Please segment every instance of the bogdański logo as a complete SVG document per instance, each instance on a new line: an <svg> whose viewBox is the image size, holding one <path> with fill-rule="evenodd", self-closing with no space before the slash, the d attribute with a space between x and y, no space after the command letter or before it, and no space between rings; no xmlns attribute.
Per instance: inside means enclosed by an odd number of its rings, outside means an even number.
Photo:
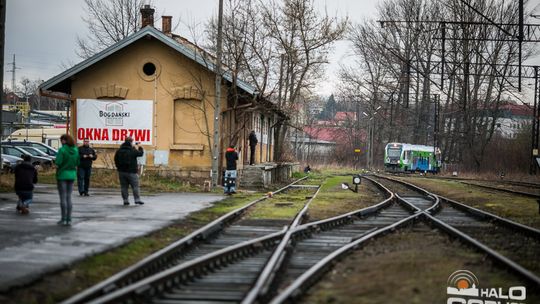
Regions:
<svg viewBox="0 0 540 304"><path fill-rule="evenodd" d="M124 111L122 104L116 103L110 103L105 106L105 111L99 111L99 118L105 118L105 125L110 126L124 126L124 118L130 117L130 113Z"/></svg>
<svg viewBox="0 0 540 304"><path fill-rule="evenodd" d="M475 274L468 270L458 270L450 275L447 282L447 296L448 294L447 304L525 304L526 296L526 288L523 286L514 286L507 289L503 288L480 288L480 284L478 279Z"/></svg>

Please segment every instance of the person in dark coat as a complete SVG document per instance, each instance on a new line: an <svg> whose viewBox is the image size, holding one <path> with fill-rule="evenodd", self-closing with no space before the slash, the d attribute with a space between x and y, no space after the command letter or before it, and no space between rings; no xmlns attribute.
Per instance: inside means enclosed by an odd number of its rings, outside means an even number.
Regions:
<svg viewBox="0 0 540 304"><path fill-rule="evenodd" d="M250 153L250 165L253 165L255 162L255 152L258 141L256 134L254 130L252 130L249 135L249 139Z"/></svg>
<svg viewBox="0 0 540 304"><path fill-rule="evenodd" d="M14 170L15 180L14 188L19 200L16 207L17 211L23 214L29 214L29 207L33 199L33 195L34 185L38 180L38 174L36 169L31 163L31 159L30 155L22 155L23 162L16 166Z"/></svg>
<svg viewBox="0 0 540 304"><path fill-rule="evenodd" d="M238 154L235 149L233 145L228 147L225 154L226 162L226 168L224 182L224 193L230 195L236 193L237 163L238 158L239 160Z"/></svg>
<svg viewBox="0 0 540 304"><path fill-rule="evenodd" d="M114 161L118 172L121 189L121 193L124 205L130 205L128 198L129 196L129 185L132 189L135 203L141 205L145 203L140 200L139 178L138 174L137 158L144 155L144 151L142 147L137 144L133 146L133 138L127 136L125 141L115 153Z"/></svg>
<svg viewBox="0 0 540 304"><path fill-rule="evenodd" d="M90 183L90 179L92 167L92 163L97 159L97 155L94 149L90 148L90 143L88 138L84 138L83 145L78 148L79 149L80 163L78 167L77 181L79 194L82 196L89 196L88 192Z"/></svg>

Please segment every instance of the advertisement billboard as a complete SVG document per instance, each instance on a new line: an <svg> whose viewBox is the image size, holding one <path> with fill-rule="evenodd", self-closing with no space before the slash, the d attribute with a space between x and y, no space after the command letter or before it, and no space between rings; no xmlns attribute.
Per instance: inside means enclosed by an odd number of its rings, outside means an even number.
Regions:
<svg viewBox="0 0 540 304"><path fill-rule="evenodd" d="M131 136L135 142L139 142L144 145L152 145L153 100L121 100L117 101L109 100L83 99L77 99L77 127L76 134L77 142L82 142L85 138L89 138L92 144L121 144L127 136Z"/></svg>

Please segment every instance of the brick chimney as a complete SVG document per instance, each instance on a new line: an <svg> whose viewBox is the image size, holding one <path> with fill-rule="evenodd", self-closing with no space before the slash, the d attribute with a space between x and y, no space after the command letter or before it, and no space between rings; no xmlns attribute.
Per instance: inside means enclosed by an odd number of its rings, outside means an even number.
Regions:
<svg viewBox="0 0 540 304"><path fill-rule="evenodd" d="M144 5L140 10L142 18L142 21L141 28L143 28L149 25L152 26L154 26L154 14L155 10L149 5Z"/></svg>
<svg viewBox="0 0 540 304"><path fill-rule="evenodd" d="M171 34L172 20L172 16L162 16L162 31L163 33L168 35Z"/></svg>

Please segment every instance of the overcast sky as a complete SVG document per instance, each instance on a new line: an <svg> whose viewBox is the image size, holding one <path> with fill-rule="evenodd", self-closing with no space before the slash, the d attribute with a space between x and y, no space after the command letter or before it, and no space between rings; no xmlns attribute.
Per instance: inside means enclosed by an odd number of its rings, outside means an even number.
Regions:
<svg viewBox="0 0 540 304"><path fill-rule="evenodd" d="M84 36L86 29L85 25L81 18L84 13L83 6L85 1L81 0L8 0L7 11L4 85L11 87L11 68L12 56L16 53L16 66L21 69L16 70L17 84L22 77L46 80L62 72L61 63L77 62L81 61L75 54L77 35ZM191 36L186 25L197 25L202 26L212 15L216 13L218 0L154 0L156 14L173 15L173 26L180 20L180 24L174 32L187 37ZM322 9L326 6L330 14L336 14L340 16L347 16L354 21L359 21L374 14L376 3L380 0L316 0L318 6ZM334 53L331 58L331 65L328 70L329 76L334 75L339 65L338 63L345 54L348 45L342 42L337 44ZM326 93L331 89L332 85L326 81L319 90Z"/></svg>
<svg viewBox="0 0 540 304"><path fill-rule="evenodd" d="M62 71L61 64L71 62L78 63L80 60L75 53L77 35L84 36L87 28L81 18L84 13L83 6L85 1L81 0L8 0L6 19L6 35L4 84L10 87L12 77L10 72L13 54L16 54L16 62L18 69L16 70L17 84L22 77L46 80L56 75ZM196 25L203 26L207 19L216 12L218 0L154 0L156 14L173 15L173 26L180 20L179 26L174 32L187 37L191 36L186 25ZM367 18L375 18L376 6L381 0L314 0L321 10L326 8L331 15L335 14L339 16L348 16L352 22L360 22ZM345 62L348 55L348 43L338 41L331 56L326 78L317 90L324 94L329 94L335 86L336 74L340 63ZM528 63L535 64L540 64L540 58ZM540 0L531 0L535 7L539 4ZM536 8L536 13L540 13L540 8Z"/></svg>

